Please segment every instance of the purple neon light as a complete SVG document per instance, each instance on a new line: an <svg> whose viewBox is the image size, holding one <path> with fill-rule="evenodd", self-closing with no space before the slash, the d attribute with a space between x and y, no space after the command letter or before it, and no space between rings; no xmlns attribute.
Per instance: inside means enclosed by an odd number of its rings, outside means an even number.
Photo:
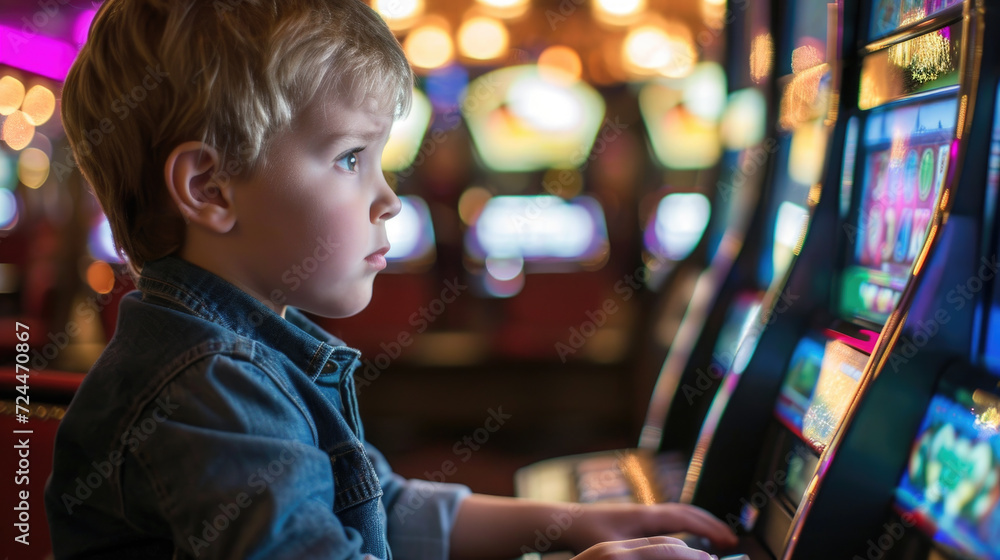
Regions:
<svg viewBox="0 0 1000 560"><path fill-rule="evenodd" d="M78 53L78 48L64 42L38 34L25 32L8 26L0 25L0 34L5 40L0 42L0 64L4 64L59 81L63 81Z"/></svg>
<svg viewBox="0 0 1000 560"><path fill-rule="evenodd" d="M75 42L79 45L82 45L86 42L92 22L96 15L96 10L85 10L78 16L74 24L74 31L73 33Z"/></svg>

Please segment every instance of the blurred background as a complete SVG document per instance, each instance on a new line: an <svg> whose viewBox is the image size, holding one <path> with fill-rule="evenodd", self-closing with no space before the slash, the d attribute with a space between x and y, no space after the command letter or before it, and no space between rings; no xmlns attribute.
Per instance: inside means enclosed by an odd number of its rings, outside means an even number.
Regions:
<svg viewBox="0 0 1000 560"><path fill-rule="evenodd" d="M688 301L658 297L665 292L689 293L694 282L690 262L707 262L722 238L706 234L722 193L716 184L723 152L763 135L763 98L727 99L725 4L717 0L670 2L663 0L388 0L373 3L397 35L417 75L413 111L395 125L382 161L386 175L403 200L403 211L390 222L390 267L376 278L372 304L358 316L318 322L363 352L365 366L359 373L359 396L368 436L404 475L422 476L457 458L461 468L448 480L470 484L477 491L510 495L515 468L545 457L634 445L657 374ZM99 2L6 0L0 14L0 226L0 314L5 324L20 321L49 336L33 348L35 371L85 372L114 332L118 300L133 287L116 256L106 218L72 161L60 122L61 81L82 43ZM764 32L737 65L758 81L771 71L770 35ZM483 443L483 423L500 409L509 419Z"/></svg>

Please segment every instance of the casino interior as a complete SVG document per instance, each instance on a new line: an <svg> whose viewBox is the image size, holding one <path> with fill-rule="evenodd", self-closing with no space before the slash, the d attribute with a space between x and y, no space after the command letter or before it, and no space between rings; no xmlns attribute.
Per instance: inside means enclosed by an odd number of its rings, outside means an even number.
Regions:
<svg viewBox="0 0 1000 560"><path fill-rule="evenodd" d="M1000 244L1000 88L1000 3L993 0L691 0L372 0L404 48L416 75L412 111L394 124L381 164L403 207L386 225L392 247L368 308L352 318L313 320L363 352L356 383L367 436L403 475L468 484L474 491L560 501L653 503L673 500L707 508L741 534L737 553L760 559L1000 559L1000 287L996 282ZM100 1L5 0L0 9L0 413L5 439L27 426L33 430L30 492L39 513L54 433L80 381L115 331L118 300L134 286L113 244L107 219L74 163L59 119L61 82L84 41ZM50 551L46 529L35 520L28 559L45 559ZM120 117L146 96L142 87L111 103ZM6 549L19 529L5 518L0 527ZM5 504L17 495L14 479L2 484ZM5 452L4 468L16 472L19 458Z"/></svg>

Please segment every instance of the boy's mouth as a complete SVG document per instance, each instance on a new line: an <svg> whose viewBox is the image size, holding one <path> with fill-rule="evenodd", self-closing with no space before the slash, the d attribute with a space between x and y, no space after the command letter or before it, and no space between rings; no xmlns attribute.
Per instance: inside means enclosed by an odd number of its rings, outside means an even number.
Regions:
<svg viewBox="0 0 1000 560"><path fill-rule="evenodd" d="M385 268L387 264L385 257L386 253L389 251L390 247L387 245L367 256L365 260L379 271Z"/></svg>

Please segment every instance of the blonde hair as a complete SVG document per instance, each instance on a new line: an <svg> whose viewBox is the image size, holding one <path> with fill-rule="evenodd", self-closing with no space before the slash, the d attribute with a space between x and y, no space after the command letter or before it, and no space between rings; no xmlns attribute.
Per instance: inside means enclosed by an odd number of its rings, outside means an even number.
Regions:
<svg viewBox="0 0 1000 560"><path fill-rule="evenodd" d="M184 222L164 186L163 167L170 152L183 141L200 140L216 149L222 158L221 174L227 177L254 173L266 155L266 139L291 125L293 118L324 88L333 88L356 103L376 101L396 118L410 110L413 75L398 42L378 15L359 0L108 0L96 15L86 43L65 80L62 101L62 121L81 172L91 184L109 220L118 251L136 275L145 262L179 251L184 241Z"/></svg>

